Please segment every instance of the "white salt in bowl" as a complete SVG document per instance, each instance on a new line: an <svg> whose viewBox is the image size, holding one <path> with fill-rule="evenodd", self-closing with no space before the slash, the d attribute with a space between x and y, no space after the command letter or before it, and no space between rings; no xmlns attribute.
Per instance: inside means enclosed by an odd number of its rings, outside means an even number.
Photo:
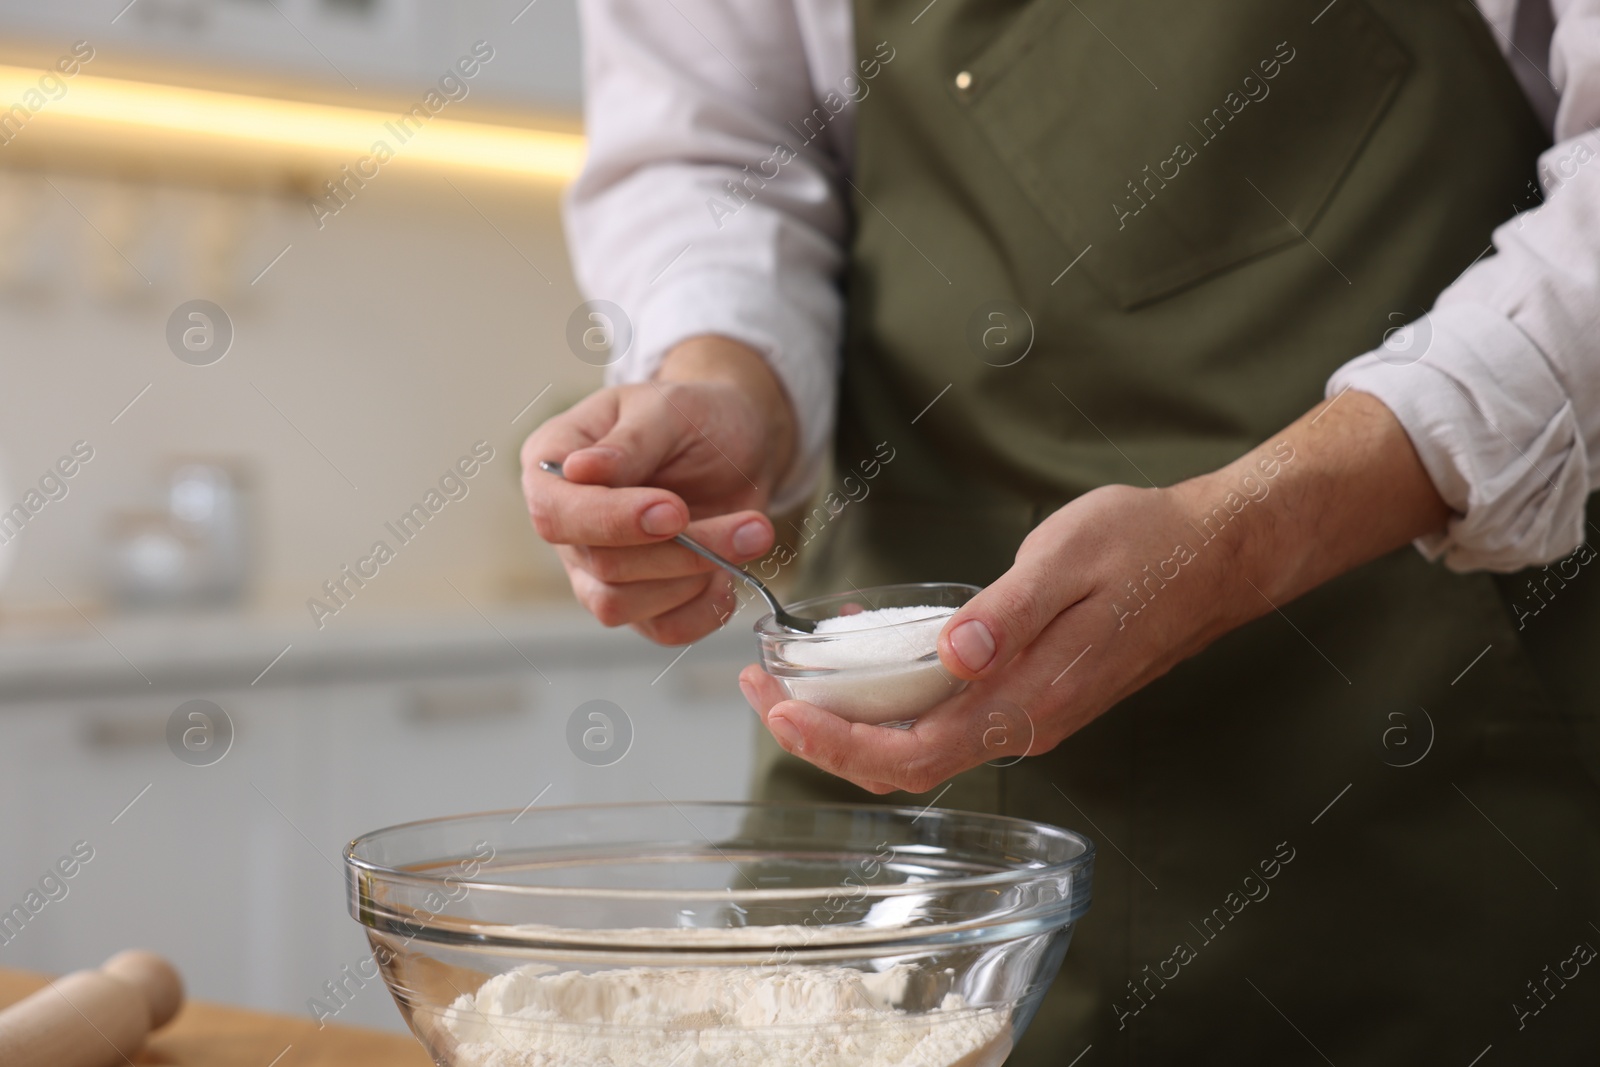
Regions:
<svg viewBox="0 0 1600 1067"><path fill-rule="evenodd" d="M368 981L379 971L406 1021L440 1067L949 1067L999 1067L1038 1009L1090 899L1095 846L1074 832L1018 818L890 805L692 803L684 801L508 810L397 826L360 837L345 852L350 912L365 928L374 960L350 972Z"/></svg>
<svg viewBox="0 0 1600 1067"><path fill-rule="evenodd" d="M962 691L967 682L949 673L938 659L937 639L951 615L981 590L977 586L955 583L918 583L879 586L802 601L787 608L792 615L823 623L817 633L805 634L783 629L769 613L756 624L761 666L781 684L789 697L821 708L850 721L878 725L907 722ZM874 621L877 625L855 625L855 618Z"/></svg>

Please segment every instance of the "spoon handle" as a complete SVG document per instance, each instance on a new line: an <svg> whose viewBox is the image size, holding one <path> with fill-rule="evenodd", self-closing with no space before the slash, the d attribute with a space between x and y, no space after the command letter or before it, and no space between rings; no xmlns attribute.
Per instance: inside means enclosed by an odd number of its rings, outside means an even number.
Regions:
<svg viewBox="0 0 1600 1067"><path fill-rule="evenodd" d="M685 534L678 534L672 540L745 582L763 598L779 623L788 629L806 633L815 632L816 625L814 621L797 618L786 612L777 598L761 581L742 567L728 560ZM539 463L540 468L548 473L565 478L562 464L542 459Z"/></svg>
<svg viewBox="0 0 1600 1067"><path fill-rule="evenodd" d="M744 581L763 597L773 611L780 616L785 614L780 603L761 581L742 567L735 564L684 534L674 536L674 541Z"/></svg>

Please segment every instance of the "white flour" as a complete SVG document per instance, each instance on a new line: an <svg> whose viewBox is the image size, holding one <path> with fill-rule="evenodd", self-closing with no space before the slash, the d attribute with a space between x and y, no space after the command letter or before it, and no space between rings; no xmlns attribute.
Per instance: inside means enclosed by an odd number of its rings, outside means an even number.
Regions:
<svg viewBox="0 0 1600 1067"><path fill-rule="evenodd" d="M488 980L476 993L463 995L443 1014L443 1027L458 1044L453 1061L456 1067L908 1067L997 1067L1009 1051L1009 1012L1002 1009L971 1009L958 994L947 994L937 1010L913 1015L895 1009L914 969L899 965L879 974L838 967L627 969L591 973L550 973L553 968L525 967Z"/></svg>
<svg viewBox="0 0 1600 1067"><path fill-rule="evenodd" d="M830 641L791 641L784 646L785 659L801 668L828 668L845 673L786 678L791 696L857 722L881 723L911 718L959 692L965 684L949 675L935 657L939 632L956 609L949 607L917 606L876 609L819 621L816 634L841 635Z"/></svg>

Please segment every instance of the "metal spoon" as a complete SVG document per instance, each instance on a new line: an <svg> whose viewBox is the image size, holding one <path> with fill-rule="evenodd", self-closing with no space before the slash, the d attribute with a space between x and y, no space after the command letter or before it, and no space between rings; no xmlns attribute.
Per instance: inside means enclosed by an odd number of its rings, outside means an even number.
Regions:
<svg viewBox="0 0 1600 1067"><path fill-rule="evenodd" d="M775 596L761 581L742 567L726 559L684 534L674 536L674 541L744 581L758 593L772 610L776 622L786 629L807 634L815 632L818 623L789 614ZM562 463L540 460L539 467L546 472L564 478Z"/></svg>

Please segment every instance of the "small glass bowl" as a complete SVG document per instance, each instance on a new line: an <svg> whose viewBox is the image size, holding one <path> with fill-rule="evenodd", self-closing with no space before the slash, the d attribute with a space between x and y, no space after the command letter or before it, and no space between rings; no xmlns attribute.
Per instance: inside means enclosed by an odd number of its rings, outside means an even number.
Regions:
<svg viewBox="0 0 1600 1067"><path fill-rule="evenodd" d="M1090 900L1095 846L1083 836L1048 824L984 814L889 806L703 803L685 801L503 811L395 826L352 841L345 854L350 912L365 928L376 964L408 1025L440 1067L754 1063L823 1056L839 1067L999 1067L1036 1012ZM816 1014L784 992L813 979L841 980L850 998L800 1027L784 1016ZM951 1051L932 1059L919 1044L886 1058L865 1051L908 1029ZM649 994L686 986L696 994L664 1007Z"/></svg>
<svg viewBox="0 0 1600 1067"><path fill-rule="evenodd" d="M828 711L849 721L880 725L904 723L964 690L967 682L950 674L940 663L935 642L949 616L980 591L978 586L956 583L913 583L880 586L801 601L787 608L791 614L810 620L822 620L877 609L926 606L940 610L925 619L833 633L800 634L780 627L770 613L756 624L761 667L780 682L788 696Z"/></svg>

